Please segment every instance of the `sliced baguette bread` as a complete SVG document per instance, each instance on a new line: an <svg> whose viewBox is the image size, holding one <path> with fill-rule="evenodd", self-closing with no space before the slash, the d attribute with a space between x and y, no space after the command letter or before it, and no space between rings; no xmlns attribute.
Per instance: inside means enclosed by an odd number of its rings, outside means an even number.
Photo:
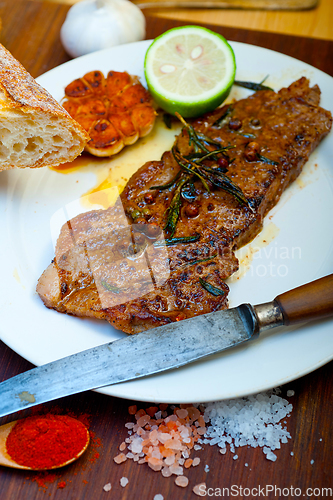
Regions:
<svg viewBox="0 0 333 500"><path fill-rule="evenodd" d="M83 150L89 138L85 131L47 91L39 85L18 61L0 43L0 171L17 167L23 168L28 167L32 168L47 166L56 166L63 163L73 161Z"/></svg>

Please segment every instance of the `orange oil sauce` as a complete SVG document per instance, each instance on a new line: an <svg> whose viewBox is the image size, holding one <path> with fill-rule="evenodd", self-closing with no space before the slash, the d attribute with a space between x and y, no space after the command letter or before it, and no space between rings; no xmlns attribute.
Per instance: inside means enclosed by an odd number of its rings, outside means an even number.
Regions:
<svg viewBox="0 0 333 500"><path fill-rule="evenodd" d="M242 277L250 270L252 262L255 257L255 254L270 244L275 238L279 234L280 230L274 223L270 221L264 227L260 233L248 244L236 251L236 256L239 261L239 267L238 271L231 276L227 281L228 283L232 283L236 281Z"/></svg>
<svg viewBox="0 0 333 500"><path fill-rule="evenodd" d="M157 117L153 131L147 136L138 140L134 145L126 147L118 154L107 158L98 158L86 153L83 154L72 162L52 169L61 174L73 174L84 168L86 171L93 172L96 177L95 184L87 191L81 195L80 202L85 209L90 208L103 208L105 209L114 204L118 196L124 188L127 182L134 173L143 165L148 161L155 160L160 160L163 153L171 148L174 142L176 135L180 132L181 128L177 123L173 123L172 128L168 129L163 121L163 115L161 112Z"/></svg>

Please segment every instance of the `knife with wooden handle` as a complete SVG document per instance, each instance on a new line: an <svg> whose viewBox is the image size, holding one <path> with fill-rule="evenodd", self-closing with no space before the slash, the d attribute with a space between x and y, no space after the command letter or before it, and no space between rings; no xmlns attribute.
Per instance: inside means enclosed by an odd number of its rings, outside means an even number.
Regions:
<svg viewBox="0 0 333 500"><path fill-rule="evenodd" d="M195 361L221 352L257 337L261 332L274 327L333 317L333 274L330 275L277 296L274 301L256 306L244 304L232 309L210 313L159 327L78 353L30 370L5 381L0 384L0 417L22 409L88 390L95 389L155 374L186 365Z"/></svg>

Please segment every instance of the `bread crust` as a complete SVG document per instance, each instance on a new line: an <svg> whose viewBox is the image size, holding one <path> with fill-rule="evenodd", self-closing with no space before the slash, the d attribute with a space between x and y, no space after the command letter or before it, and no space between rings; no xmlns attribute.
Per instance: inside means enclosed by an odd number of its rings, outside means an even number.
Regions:
<svg viewBox="0 0 333 500"><path fill-rule="evenodd" d="M0 170L17 167L31 167L56 166L62 163L74 160L83 150L89 138L88 134L46 90L34 80L34 79L27 71L12 55L7 49L0 44L0 114L6 123L6 127L10 132L15 134L15 129L12 130L13 123L11 123L11 111L15 111L18 114L28 115L33 119L40 119L45 120L45 125L48 121L53 127L58 126L69 133L66 147L58 154L46 155L46 157L36 158L32 158L31 164L26 165L22 165L18 162L9 163L0 157ZM2 137L0 134L0 142Z"/></svg>

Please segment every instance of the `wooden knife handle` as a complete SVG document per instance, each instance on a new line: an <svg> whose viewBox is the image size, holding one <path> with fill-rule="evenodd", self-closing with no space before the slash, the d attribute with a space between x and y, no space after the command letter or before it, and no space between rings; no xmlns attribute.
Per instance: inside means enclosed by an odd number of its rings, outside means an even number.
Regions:
<svg viewBox="0 0 333 500"><path fill-rule="evenodd" d="M281 309L284 319L284 324L288 325L311 320L324 318L329 316L333 316L333 273L327 276L284 293L277 296L275 300Z"/></svg>

